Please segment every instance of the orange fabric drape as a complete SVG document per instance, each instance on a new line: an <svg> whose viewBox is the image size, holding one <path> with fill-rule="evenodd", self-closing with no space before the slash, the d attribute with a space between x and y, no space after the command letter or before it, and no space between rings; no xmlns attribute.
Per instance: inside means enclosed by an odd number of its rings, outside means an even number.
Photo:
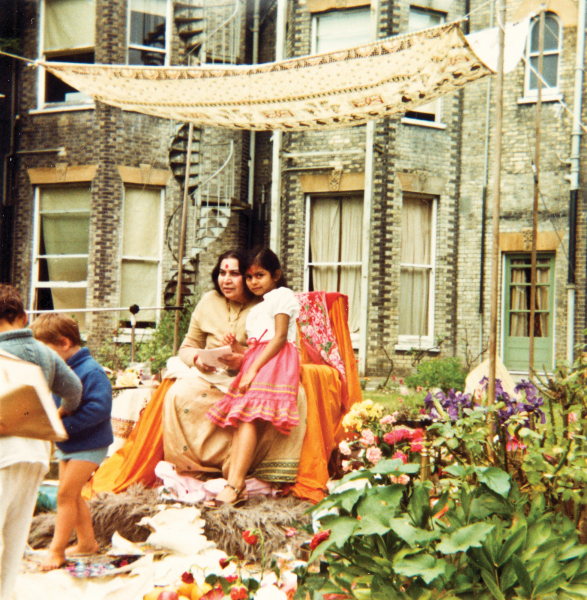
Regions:
<svg viewBox="0 0 587 600"><path fill-rule="evenodd" d="M163 458L162 419L163 403L166 393L175 380L171 379L162 382L145 408L125 444L103 463L90 481L85 495L106 492L120 493L134 483L140 482L149 487L154 485L157 479L154 472L156 466Z"/></svg>
<svg viewBox="0 0 587 600"><path fill-rule="evenodd" d="M329 478L328 465L332 451L337 444L335 435L344 414L342 403L342 384L338 372L332 367L324 365L305 364L301 366L301 382L306 393L308 409L307 416L307 426L301 454L296 483L287 490L300 498L309 500L316 503L325 497L326 484Z"/></svg>

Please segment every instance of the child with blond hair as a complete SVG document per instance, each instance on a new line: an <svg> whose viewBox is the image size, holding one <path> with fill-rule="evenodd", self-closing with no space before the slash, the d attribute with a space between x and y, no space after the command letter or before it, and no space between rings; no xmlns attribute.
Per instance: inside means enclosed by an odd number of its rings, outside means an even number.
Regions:
<svg viewBox="0 0 587 600"><path fill-rule="evenodd" d="M56 352L76 374L82 382L82 399L78 408L70 414L63 416L62 420L69 437L67 441L57 443L56 455L59 460L59 486L57 498L57 513L54 537L42 566L42 570L52 570L65 564L67 556L89 555L99 551L99 546L95 538L90 511L81 494L83 487L107 455L108 446L114 441L111 423L112 397L112 387L104 370L90 354L89 350L83 347L77 322L70 317L60 314L44 314L36 319L31 326L35 338ZM73 529L77 533L77 544L70 548L66 548Z"/></svg>

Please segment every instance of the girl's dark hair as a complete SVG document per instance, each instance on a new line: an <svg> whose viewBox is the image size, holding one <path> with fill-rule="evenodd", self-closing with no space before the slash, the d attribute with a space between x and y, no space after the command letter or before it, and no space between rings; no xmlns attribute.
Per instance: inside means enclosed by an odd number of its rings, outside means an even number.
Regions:
<svg viewBox="0 0 587 600"><path fill-rule="evenodd" d="M269 272L273 277L278 270L282 273L276 283L276 287L287 287L286 279L278 257L272 250L266 247L258 247L251 251L247 265L247 270L250 266L257 265Z"/></svg>
<svg viewBox="0 0 587 600"><path fill-rule="evenodd" d="M0 284L0 320L4 320L11 324L19 317L25 315L24 303L20 294L17 289L10 285L6 284Z"/></svg>
<svg viewBox="0 0 587 600"><path fill-rule="evenodd" d="M255 297L244 283L245 279L245 275L247 267L247 256L245 252L239 249L231 249L220 255L215 266L212 271L211 276L214 286L217 292L223 295L220 288L218 281L222 261L226 259L233 258L238 260L239 267L239 271L243 278L243 291L248 298Z"/></svg>

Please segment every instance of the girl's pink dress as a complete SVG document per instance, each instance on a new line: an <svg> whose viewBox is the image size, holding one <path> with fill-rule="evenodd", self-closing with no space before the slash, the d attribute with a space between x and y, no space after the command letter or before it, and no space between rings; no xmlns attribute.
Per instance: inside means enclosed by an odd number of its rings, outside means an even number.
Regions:
<svg viewBox="0 0 587 600"><path fill-rule="evenodd" d="M237 426L239 420L249 422L259 419L271 422L282 434L289 434L298 423L297 397L299 384L299 353L294 343L296 332L296 320L299 313L299 303L290 289L281 287L271 291L264 296L264 301L252 308L247 317L246 326L249 339L249 347L245 353L243 364L238 374L223 399L218 402L208 411L207 416L214 423L222 427ZM288 340L280 352L265 364L260 370L245 394L239 393L238 389L241 378L275 334L275 314L287 314L290 318L288 330Z"/></svg>

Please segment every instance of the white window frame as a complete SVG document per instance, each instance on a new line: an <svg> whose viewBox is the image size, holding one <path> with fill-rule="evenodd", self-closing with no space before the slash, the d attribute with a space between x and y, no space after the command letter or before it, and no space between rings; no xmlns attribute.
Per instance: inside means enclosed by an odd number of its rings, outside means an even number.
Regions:
<svg viewBox="0 0 587 600"><path fill-rule="evenodd" d="M130 49L141 50L152 52L159 53L164 55L164 63L162 66L166 67L170 65L171 44L172 32L172 24L173 16L172 3L170 0L166 0L165 27L165 47L163 50L156 48L131 43L131 24L132 0L128 0L127 21L126 59L126 63L129 64Z"/></svg>
<svg viewBox="0 0 587 600"><path fill-rule="evenodd" d="M148 258L122 254L122 237L121 235L119 250L119 271L120 275L119 286L119 293L122 289L122 266L124 261L157 263L157 289L156 294L157 302L161 302L163 291L162 275L163 271L164 231L165 193L165 187L159 188L160 194L160 204L158 220L160 232L158 254L156 258ZM125 328L123 327L118 330L119 334L115 341L123 343L131 342L131 328ZM121 232L124 231L124 205L127 188L131 187L136 189L142 187L137 185L125 184L123 187L123 200L121 212ZM147 336L145 339L149 336L148 328L141 328L137 327L135 331ZM158 325L161 317L161 311L155 311L156 316L155 325ZM123 321L128 320L123 318L124 312L122 312L118 321ZM141 312L136 315L137 321L141 321ZM153 189L150 185L148 189Z"/></svg>
<svg viewBox="0 0 587 600"><path fill-rule="evenodd" d="M434 111L423 111L427 114L434 114L434 120L428 120L415 117L402 117L401 122L405 124L440 129L446 129L446 124L442 123L442 98L438 98L423 106L435 105ZM409 5L409 11L419 11L425 13L438 15L440 17L440 21L439 25L446 22L446 14L440 11L429 9L413 5ZM421 107L417 107L411 111L417 113ZM415 30L407 29L411 34L419 30L413 29Z"/></svg>
<svg viewBox="0 0 587 600"><path fill-rule="evenodd" d="M356 8L341 9L324 13L317 13L312 15L311 42L311 54L317 54L318 30L318 20L328 15L346 12L369 12L369 17L371 20L371 11L370 7L354 7ZM353 46L346 45L342 36L342 41L341 46L331 51L343 50ZM366 44L372 42L370 29L368 35L363 43ZM344 36L344 32L340 35Z"/></svg>
<svg viewBox="0 0 587 600"><path fill-rule="evenodd" d="M554 19L558 25L558 46L556 50L544 50L543 57L556 55L558 56L557 69L557 82L555 87L547 87L543 81L541 96L542 101L557 101L563 98L560 88L560 83L562 62L563 26L560 18L554 13L549 11L545 15ZM531 66L531 58L538 55L538 51L531 53L532 34L535 27L539 27L539 18L535 16L530 25L524 57L525 68L524 79L524 97L518 100L519 104L536 102L538 97L538 90L529 88L532 71Z"/></svg>
<svg viewBox="0 0 587 600"><path fill-rule="evenodd" d="M363 278L363 261L351 262L310 262L310 242L311 220L311 206L313 197L320 198L319 194L314 196L306 193L305 220L304 258L303 281L303 290L308 293L310 282L310 268L313 266L358 266L360 269L360 277ZM361 327L358 332L350 334L353 349L358 349L361 337L364 333ZM361 290L360 306L364 306L366 301L362 285Z"/></svg>
<svg viewBox="0 0 587 600"><path fill-rule="evenodd" d="M60 258L65 255L41 255L39 251L40 240L41 220L40 199L42 186L35 186L34 191L33 245L32 252L31 289L29 304L30 311L36 310L35 301L36 303L37 290L58 288L67 289L87 289L88 285L88 280L76 282L45 282L39 281L40 260ZM60 213L68 213L87 214L89 222L91 214L90 209L69 209L66 211L57 211ZM87 254L68 254L66 258L85 258L88 262L89 269L89 248ZM54 186L57 187L72 187L72 184L63 184L63 186ZM75 307L82 309L87 307ZM76 313L73 309L71 312Z"/></svg>
<svg viewBox="0 0 587 600"><path fill-rule="evenodd" d="M71 101L57 102L46 102L46 70L43 66L38 66L37 73L37 108L29 111L30 114L49 112L60 112L69 111L90 110L95 108L94 98L78 92L76 99ZM46 7L46 0L41 0L39 6L40 17L39 20L39 60L46 60L45 45L45 29ZM94 46L87 46L68 49L64 49L63 56L64 62L67 62L67 53L90 51L95 51L95 43ZM54 54L52 51L48 54Z"/></svg>
<svg viewBox="0 0 587 600"><path fill-rule="evenodd" d="M428 306L428 334L424 336L410 335L398 335L398 342L395 347L396 350L403 351L408 351L413 349L433 351L438 351L435 341L435 302L436 292L435 288L436 274L437 225L438 197L431 196L426 198L422 195L412 194L407 194L411 197L420 197L424 199L432 201L432 211L430 261L431 265L417 265L409 263L400 263L400 272L402 267L424 267L430 269L430 276Z"/></svg>

